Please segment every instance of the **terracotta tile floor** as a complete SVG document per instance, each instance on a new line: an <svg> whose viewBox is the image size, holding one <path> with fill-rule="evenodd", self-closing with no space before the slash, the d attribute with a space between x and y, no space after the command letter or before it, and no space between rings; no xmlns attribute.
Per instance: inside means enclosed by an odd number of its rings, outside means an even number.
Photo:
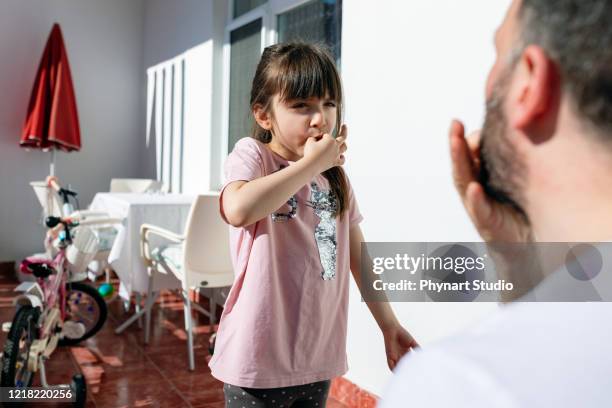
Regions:
<svg viewBox="0 0 612 408"><path fill-rule="evenodd" d="M181 299L167 291L161 295L153 310L150 341L148 345L144 345L144 329L139 329L136 323L117 336L113 331L134 311L124 312L122 302L114 301L109 304L109 314L106 324L96 336L75 347L58 348L46 365L49 384L69 383L73 374L82 373L86 378L88 389L88 407L203 407L224 407L222 383L212 377L207 365L209 328L207 318L194 312L196 327L194 341L196 368L192 373L187 368L186 338ZM14 279L0 276L0 322L11 321L14 311L11 301L15 294L12 289L19 283ZM331 398L326 405L330 408L345 408L343 404ZM6 334L0 332L0 345L4 345ZM70 405L45 403L45 407Z"/></svg>

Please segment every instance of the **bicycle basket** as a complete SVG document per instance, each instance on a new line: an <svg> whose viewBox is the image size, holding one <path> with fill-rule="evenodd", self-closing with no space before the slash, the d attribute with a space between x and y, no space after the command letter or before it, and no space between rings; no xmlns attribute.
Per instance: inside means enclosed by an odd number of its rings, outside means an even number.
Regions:
<svg viewBox="0 0 612 408"><path fill-rule="evenodd" d="M70 265L70 271L73 273L81 273L86 271L88 265L93 259L97 253L99 244L98 239L94 231L90 227L81 226L74 230L74 235L72 243L66 250L66 257Z"/></svg>
<svg viewBox="0 0 612 408"><path fill-rule="evenodd" d="M30 183L43 210L43 218L49 216L55 216L62 217L62 206L61 201L58 195L43 181L36 181Z"/></svg>

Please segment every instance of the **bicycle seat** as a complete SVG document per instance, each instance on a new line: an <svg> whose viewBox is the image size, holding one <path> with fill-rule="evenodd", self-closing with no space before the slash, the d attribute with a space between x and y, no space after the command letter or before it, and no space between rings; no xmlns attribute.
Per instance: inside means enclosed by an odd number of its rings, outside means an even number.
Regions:
<svg viewBox="0 0 612 408"><path fill-rule="evenodd" d="M47 263L49 262L23 262L21 266L23 272L28 273L32 273L35 277L43 279L54 273L54 268Z"/></svg>

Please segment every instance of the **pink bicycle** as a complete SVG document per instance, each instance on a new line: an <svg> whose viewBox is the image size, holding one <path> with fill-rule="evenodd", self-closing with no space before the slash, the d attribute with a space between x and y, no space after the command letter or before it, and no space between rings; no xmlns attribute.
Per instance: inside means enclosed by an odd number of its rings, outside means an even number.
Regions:
<svg viewBox="0 0 612 408"><path fill-rule="evenodd" d="M84 283L74 281L82 278L80 271L85 269L90 259L89 255L96 252L97 238L93 232L87 225L106 223L119 220L74 219L49 216L44 223L48 228L46 246L52 246L58 251L52 260L28 258L21 263L21 272L34 274L36 280L32 282L24 282L15 289L23 293L15 299L17 310L12 322L4 348L2 359L2 374L0 382L1 387L30 387L36 373L40 372L40 381L43 387L48 387L45 371L45 361L50 358L57 346L76 344L96 334L102 328L107 316L107 307L104 299L95 288ZM86 385L82 375L74 375L70 385L66 384L58 385L71 389L76 399L75 406L84 406L86 399Z"/></svg>

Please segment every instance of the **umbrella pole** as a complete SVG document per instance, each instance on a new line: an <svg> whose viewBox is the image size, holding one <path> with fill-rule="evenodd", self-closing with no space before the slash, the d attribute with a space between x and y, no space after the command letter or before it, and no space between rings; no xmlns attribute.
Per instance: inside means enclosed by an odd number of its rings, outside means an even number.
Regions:
<svg viewBox="0 0 612 408"><path fill-rule="evenodd" d="M49 176L55 176L55 165L56 153L56 149L52 147L51 152L50 173Z"/></svg>

